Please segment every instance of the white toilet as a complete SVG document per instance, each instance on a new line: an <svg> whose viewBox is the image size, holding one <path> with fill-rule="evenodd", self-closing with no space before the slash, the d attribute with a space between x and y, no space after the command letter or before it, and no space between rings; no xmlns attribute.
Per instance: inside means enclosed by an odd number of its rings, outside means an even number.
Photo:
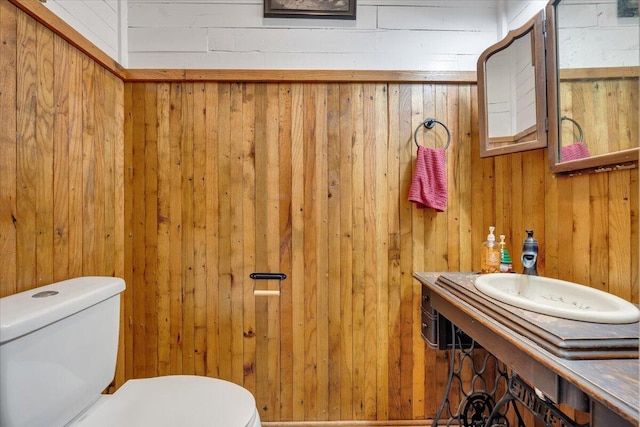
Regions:
<svg viewBox="0 0 640 427"><path fill-rule="evenodd" d="M123 279L110 277L82 277L56 283L0 299L0 426L5 427L100 427L261 427L254 397L248 390L230 382L206 377L181 375L145 379L129 380L112 395L100 394L114 378L119 333L120 293L126 288Z"/></svg>

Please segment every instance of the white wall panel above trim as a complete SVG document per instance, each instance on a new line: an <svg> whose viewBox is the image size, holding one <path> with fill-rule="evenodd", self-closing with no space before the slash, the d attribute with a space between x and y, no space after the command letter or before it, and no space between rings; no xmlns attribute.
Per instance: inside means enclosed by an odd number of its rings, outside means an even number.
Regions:
<svg viewBox="0 0 640 427"><path fill-rule="evenodd" d="M147 51L162 52L207 52L208 48L207 41L207 28L177 28L173 27L165 28L129 28L129 52Z"/></svg>
<svg viewBox="0 0 640 427"><path fill-rule="evenodd" d="M316 69L474 71L478 55L488 46L496 42L496 9L494 0L358 0L357 20L286 18L263 18L263 0L226 1L222 0L129 0L129 68L297 69Z"/></svg>
<svg viewBox="0 0 640 427"><path fill-rule="evenodd" d="M47 6L122 65L131 68L283 69L437 71L475 71L477 58L484 49L498 40L499 28L504 19L512 24L539 10L539 5L547 0L508 0L508 8L499 0L357 0L357 20L284 18L263 18L263 0L48 0Z"/></svg>
<svg viewBox="0 0 640 427"><path fill-rule="evenodd" d="M421 6L381 6L377 7L378 15L378 29L400 30L404 29L415 30L438 30L456 32L495 32L496 24L496 7L479 7L474 3L463 9L452 6L425 6L425 1Z"/></svg>
<svg viewBox="0 0 640 427"><path fill-rule="evenodd" d="M127 51L122 49L123 40L126 40L127 26L126 12L128 8L126 0L48 0L44 5L80 33L98 48L122 65L127 66Z"/></svg>

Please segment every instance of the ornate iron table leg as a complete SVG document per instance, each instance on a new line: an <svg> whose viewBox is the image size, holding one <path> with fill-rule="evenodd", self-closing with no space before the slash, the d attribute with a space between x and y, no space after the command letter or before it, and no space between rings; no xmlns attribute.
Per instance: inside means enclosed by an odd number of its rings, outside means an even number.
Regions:
<svg viewBox="0 0 640 427"><path fill-rule="evenodd" d="M496 405L487 421L487 426L494 426L494 419L501 416L499 411L500 407L506 405L515 401L519 402L543 423L545 427L554 427L559 425L563 427L586 427L590 424L578 424L557 408L554 403L549 401L545 398L538 395L535 390L519 378L518 374L512 374L508 383L508 388L505 394L498 404ZM525 427L523 423L522 427Z"/></svg>
<svg viewBox="0 0 640 427"><path fill-rule="evenodd" d="M464 338L469 339L460 329L451 324L453 341L450 351L450 363L449 374L444 396L433 422L432 426L437 426L441 418L447 418L446 426L454 424L466 427L483 427L487 425L487 421L491 415L494 421L505 427L511 426L506 416L510 406L514 408L520 427L524 427L522 419L513 402L507 402L499 406L495 405L496 395L502 389L506 390L508 385L508 374L506 366L500 362L490 352L478 353L473 351L482 348L474 341L463 345ZM453 389L460 392L460 403L456 407L450 396ZM465 374L464 369L468 365L470 369L466 376L471 377L470 384L466 385L463 378ZM474 355L481 355L481 363L477 367ZM490 374L490 378L485 378L485 374ZM495 370L490 372L491 367Z"/></svg>

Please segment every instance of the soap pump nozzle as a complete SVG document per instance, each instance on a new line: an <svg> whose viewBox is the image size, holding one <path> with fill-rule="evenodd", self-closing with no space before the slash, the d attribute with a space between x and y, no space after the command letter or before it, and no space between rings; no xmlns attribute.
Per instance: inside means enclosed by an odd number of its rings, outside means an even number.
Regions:
<svg viewBox="0 0 640 427"><path fill-rule="evenodd" d="M491 241L491 242L495 241L495 233L494 235L495 228L494 226L490 226L489 229L490 230L488 235L487 237L487 241Z"/></svg>
<svg viewBox="0 0 640 427"><path fill-rule="evenodd" d="M506 236L504 235L500 235L500 243L499 243L501 247L500 252L500 272L504 273L508 273L512 272L512 261L509 253L507 249L505 240Z"/></svg>
<svg viewBox="0 0 640 427"><path fill-rule="evenodd" d="M527 236L524 241L523 245L523 249L521 259L524 269L522 274L533 275L538 275L537 268L538 242L533 236L533 230L526 230Z"/></svg>

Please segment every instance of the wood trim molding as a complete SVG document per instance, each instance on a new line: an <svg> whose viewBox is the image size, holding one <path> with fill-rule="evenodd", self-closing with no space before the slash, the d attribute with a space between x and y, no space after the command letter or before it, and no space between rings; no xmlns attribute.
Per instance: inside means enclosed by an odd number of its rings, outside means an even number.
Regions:
<svg viewBox="0 0 640 427"><path fill-rule="evenodd" d="M589 68L559 69L559 73L560 81L591 79L604 79L627 78L638 78L640 75L640 67L626 66L628 67L611 67Z"/></svg>
<svg viewBox="0 0 640 427"><path fill-rule="evenodd" d="M469 83L477 83L476 71L398 71L376 70L268 70L206 69L194 70L176 69L155 70L149 69L127 69L125 81L146 81L150 82L169 81L232 81L255 82L394 82L398 83L407 82Z"/></svg>
<svg viewBox="0 0 640 427"><path fill-rule="evenodd" d="M404 71L382 70L248 70L226 69L126 69L88 40L76 30L37 0L8 0L13 4L90 57L125 82L169 82L192 81L277 82L387 82L406 83L425 82L448 83L477 83L476 71Z"/></svg>
<svg viewBox="0 0 640 427"><path fill-rule="evenodd" d="M534 125L512 136L490 137L488 141L492 144L508 143L513 143L526 142L535 139L535 133L538 126ZM530 137L533 135L533 138Z"/></svg>

